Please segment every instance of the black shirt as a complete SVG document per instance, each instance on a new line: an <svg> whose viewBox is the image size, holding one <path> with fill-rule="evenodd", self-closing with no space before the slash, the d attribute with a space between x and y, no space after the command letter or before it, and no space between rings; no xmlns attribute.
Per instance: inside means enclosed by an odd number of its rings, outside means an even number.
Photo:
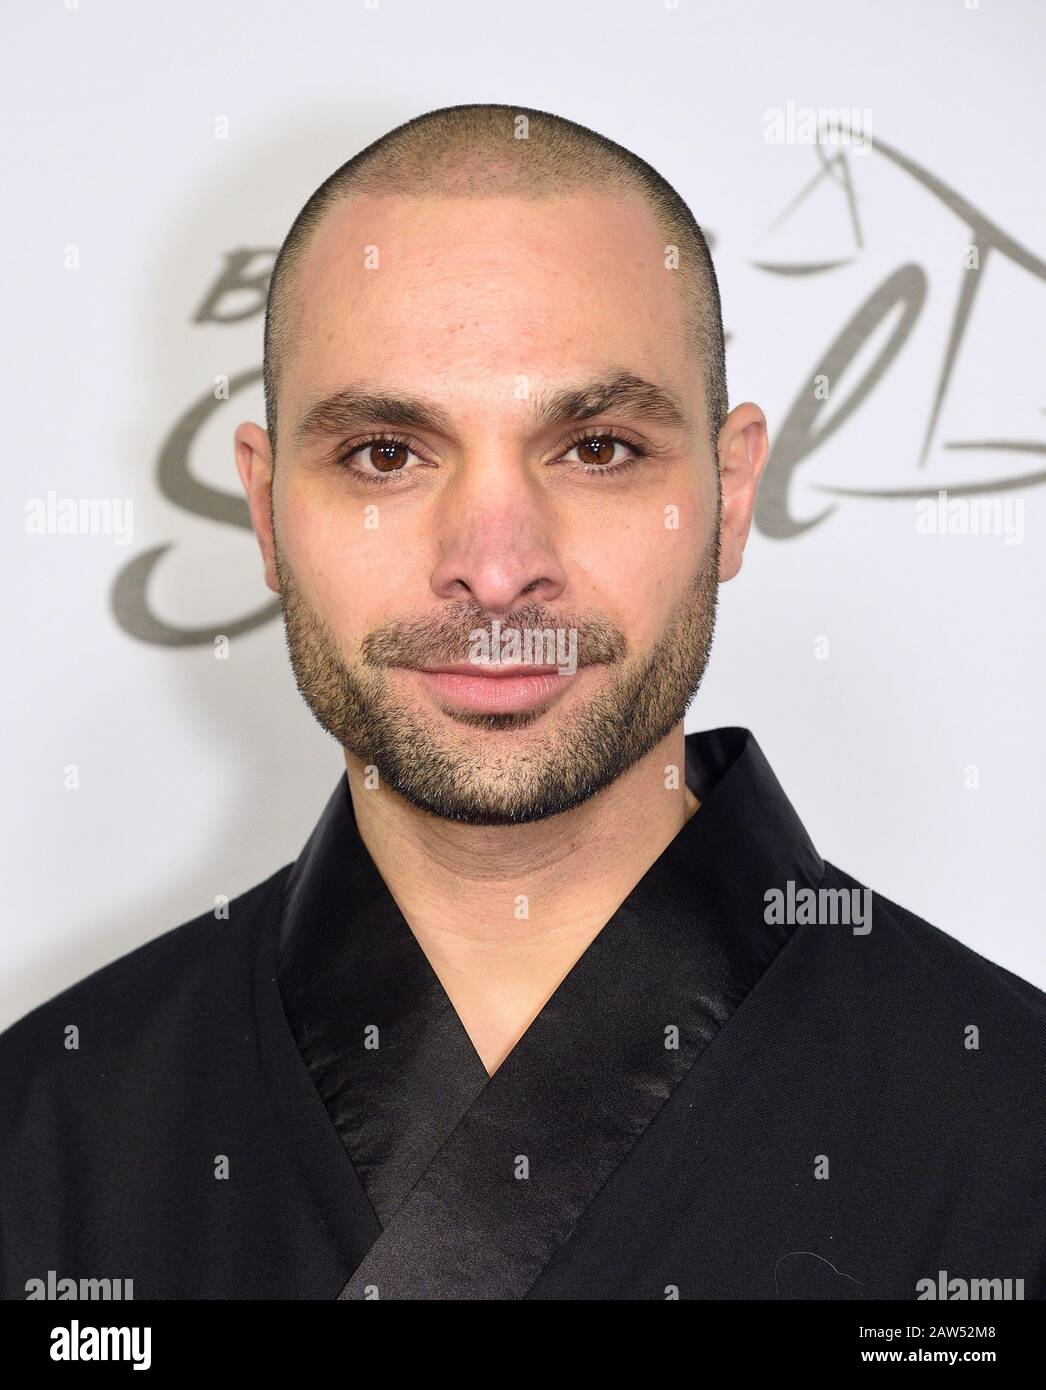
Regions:
<svg viewBox="0 0 1046 1390"><path fill-rule="evenodd" d="M1021 1280L1024 1298L1046 1296L1046 1215L1042 1171L1046 995L821 860L750 732L727 728L686 737L686 781L702 803L585 951L491 1078L360 838L344 773L299 859L233 902L228 922L207 914L155 939L39 1007L0 1037L3 1182L0 1192L0 1274L4 1296L24 1298L26 1281L57 1276L133 1278L134 1297L456 1298L907 1298L945 1277Z"/></svg>

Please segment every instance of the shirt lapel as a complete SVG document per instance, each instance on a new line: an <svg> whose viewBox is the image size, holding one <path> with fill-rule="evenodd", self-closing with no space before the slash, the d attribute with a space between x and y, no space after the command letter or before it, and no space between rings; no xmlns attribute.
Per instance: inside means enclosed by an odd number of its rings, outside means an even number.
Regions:
<svg viewBox="0 0 1046 1390"><path fill-rule="evenodd" d="M526 1294L585 1209L773 959L793 928L767 922L763 895L767 887L817 888L824 866L750 733L724 729L686 737L686 779L703 802L580 958L491 1079L357 834L346 780L342 779L290 883L281 940L280 986L299 1047L384 1227L341 1293L340 1298L520 1298ZM376 1047L364 1047L365 1030L377 1026Z"/></svg>
<svg viewBox="0 0 1046 1390"><path fill-rule="evenodd" d="M347 779L342 776L289 879L280 931L278 983L282 1001L300 1052L380 1222L385 1225L488 1081L487 1072L439 981L365 847L356 826Z"/></svg>

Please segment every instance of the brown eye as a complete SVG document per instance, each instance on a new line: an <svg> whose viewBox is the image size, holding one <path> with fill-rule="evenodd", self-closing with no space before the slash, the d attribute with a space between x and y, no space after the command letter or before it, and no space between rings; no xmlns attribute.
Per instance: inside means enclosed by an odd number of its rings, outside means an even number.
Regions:
<svg viewBox="0 0 1046 1390"><path fill-rule="evenodd" d="M647 456L648 450L643 446L607 431L603 431L590 435L576 435L567 453L556 462L558 466L573 464L574 468L583 475L603 478L616 477L631 469ZM614 457L619 446L623 452L623 457ZM576 453L576 460L570 457Z"/></svg>
<svg viewBox="0 0 1046 1390"><path fill-rule="evenodd" d="M582 440L578 446L582 461L600 464L607 464L613 461L615 449L615 442L611 437L605 436L601 437L597 436Z"/></svg>
<svg viewBox="0 0 1046 1390"><path fill-rule="evenodd" d="M368 451L368 461L377 469L382 472L392 472L401 470L410 456L410 451L404 444L396 442L383 442L371 445Z"/></svg>

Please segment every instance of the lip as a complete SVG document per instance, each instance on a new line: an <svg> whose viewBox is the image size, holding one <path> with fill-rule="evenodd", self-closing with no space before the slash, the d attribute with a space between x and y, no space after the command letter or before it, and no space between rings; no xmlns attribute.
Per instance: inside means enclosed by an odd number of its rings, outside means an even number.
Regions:
<svg viewBox="0 0 1046 1390"><path fill-rule="evenodd" d="M531 709L549 703L563 693L576 678L579 671L559 676L557 667L511 666L478 668L474 663L430 668L407 668L430 693L457 707L485 713L507 713Z"/></svg>

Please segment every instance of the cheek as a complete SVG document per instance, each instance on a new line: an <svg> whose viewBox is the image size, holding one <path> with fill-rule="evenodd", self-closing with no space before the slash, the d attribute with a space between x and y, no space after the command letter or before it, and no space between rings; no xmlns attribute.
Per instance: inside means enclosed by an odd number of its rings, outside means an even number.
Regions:
<svg viewBox="0 0 1046 1390"><path fill-rule="evenodd" d="M659 640L670 612L680 598L693 567L690 541L681 540L680 529L666 530L660 509L643 508L642 513L634 513L611 524L604 516L601 526L586 530L586 536L576 536L564 564L572 585L568 605L583 614L588 610L600 612L625 635L633 658L649 650Z"/></svg>
<svg viewBox="0 0 1046 1390"><path fill-rule="evenodd" d="M700 488L666 488L655 497L631 498L630 505L612 515L605 512L594 522L589 521L574 550L580 582L594 602L619 615L637 637L658 635L666 613L687 591L715 532L714 497L707 499Z"/></svg>
<svg viewBox="0 0 1046 1390"><path fill-rule="evenodd" d="M281 559L286 561L307 603L342 641L343 651L355 646L355 639L406 608L417 581L407 570L418 547L405 544L388 509L364 500L347 500L334 489L311 489L290 486L276 501L276 530Z"/></svg>

